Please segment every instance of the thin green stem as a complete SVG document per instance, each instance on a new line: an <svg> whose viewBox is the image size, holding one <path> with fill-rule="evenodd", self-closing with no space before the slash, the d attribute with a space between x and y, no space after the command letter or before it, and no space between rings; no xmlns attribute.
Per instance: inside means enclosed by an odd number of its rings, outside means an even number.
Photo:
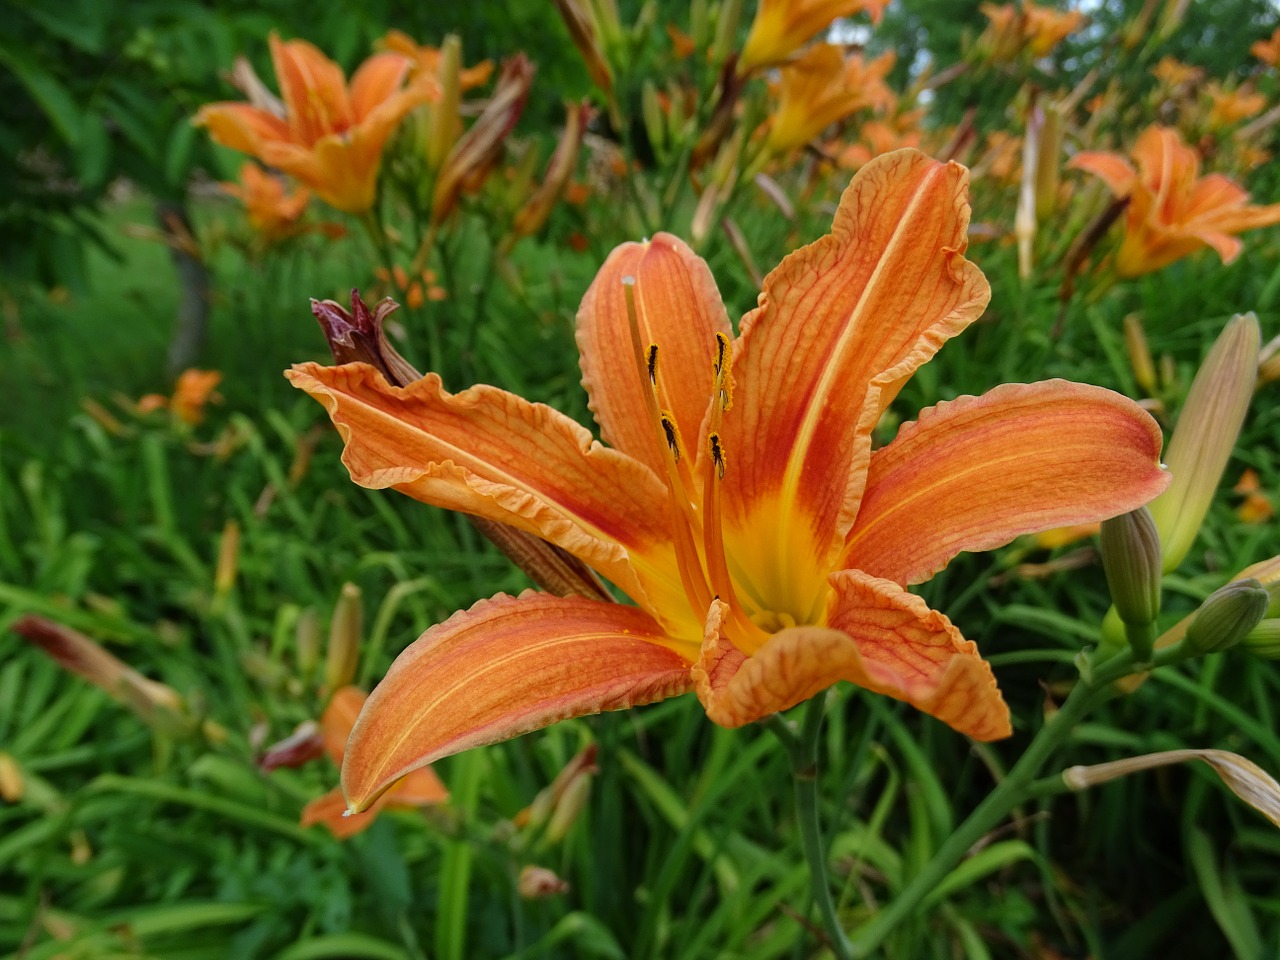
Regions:
<svg viewBox="0 0 1280 960"><path fill-rule="evenodd" d="M396 264L386 231L378 214L372 209L362 214L360 220L374 249L377 260L388 272L389 277L393 272Z"/></svg>
<svg viewBox="0 0 1280 960"><path fill-rule="evenodd" d="M766 723L787 749L792 771L797 819L801 834L802 844L811 879L814 900L827 936L828 944L838 960L852 960L853 955L850 942L839 921L828 878L826 859L826 847L823 841L819 820L818 769L817 751L824 710L824 698L818 696L809 703L802 728L797 732L789 722L776 714L766 719Z"/></svg>
<svg viewBox="0 0 1280 960"><path fill-rule="evenodd" d="M1001 821L1010 810L1030 797L1053 793L1052 778L1035 780L1039 771L1082 717L1098 702L1111 695L1111 683L1133 671L1135 657L1126 651L1097 666L1089 679L1081 679L1061 707L1042 727L1009 773L937 850L932 858L895 898L861 927L852 937L850 957L869 957L899 924L912 914L953 868L961 862L971 847Z"/></svg>

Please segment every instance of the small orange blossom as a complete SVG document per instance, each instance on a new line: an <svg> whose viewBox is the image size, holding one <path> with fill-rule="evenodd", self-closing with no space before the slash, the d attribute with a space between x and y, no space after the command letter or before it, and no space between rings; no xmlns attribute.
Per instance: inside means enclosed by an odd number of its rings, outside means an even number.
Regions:
<svg viewBox="0 0 1280 960"><path fill-rule="evenodd" d="M412 772L384 794L373 807L360 813L349 814L341 789L336 787L306 804L301 815L301 826L306 827L322 823L339 839L345 839L366 830L384 807L412 809L444 803L449 797L449 793L432 769L423 767ZM335 691L322 716L320 727L325 751L335 763L341 765L350 733L367 695L355 686L344 686Z"/></svg>
<svg viewBox="0 0 1280 960"><path fill-rule="evenodd" d="M865 11L878 23L889 0L759 0L756 14L739 60L739 72L744 72L786 61L806 42L839 18Z"/></svg>
<svg viewBox="0 0 1280 960"><path fill-rule="evenodd" d="M206 128L217 143L255 156L264 163L288 173L334 207L345 212L360 214L373 206L383 146L404 115L431 95L431 88L421 83L401 88L412 62L407 57L390 52L373 55L356 71L348 88L340 67L312 45L302 40L282 41L273 33L269 41L275 71L281 90L284 115L245 103L223 102L205 105L192 121Z"/></svg>
<svg viewBox="0 0 1280 960"><path fill-rule="evenodd" d="M1095 151L1077 153L1068 166L1098 175L1117 197L1129 197L1124 238L1116 258L1116 270L1121 277L1132 277L1158 270L1208 244L1217 252L1225 264L1235 259L1243 245L1233 234L1280 222L1280 203L1263 206L1249 205L1249 194L1221 173L1200 177L1200 158L1194 149L1184 143L1176 130L1156 125L1148 128L1138 138L1131 152L1137 169L1117 153Z"/></svg>

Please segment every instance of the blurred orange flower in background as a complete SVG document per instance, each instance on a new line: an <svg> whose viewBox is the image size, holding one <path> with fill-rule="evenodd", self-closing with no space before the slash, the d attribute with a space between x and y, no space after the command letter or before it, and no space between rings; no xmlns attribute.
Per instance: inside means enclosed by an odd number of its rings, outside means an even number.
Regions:
<svg viewBox="0 0 1280 960"><path fill-rule="evenodd" d="M846 56L841 47L829 44L816 44L798 60L780 68L779 102L772 119L767 138L767 149L774 155L781 156L806 145L832 124L864 108L890 109L897 99L883 80L895 63L895 52L889 51L868 62L859 54Z"/></svg>
<svg viewBox="0 0 1280 960"><path fill-rule="evenodd" d="M401 780L368 809L360 813L347 814L347 804L339 786L306 804L301 816L301 825L305 827L319 823L325 825L338 839L345 839L366 830L384 807L413 809L441 804L448 800L449 793L434 771L424 767L416 770ZM352 728L367 697L363 691L353 686L344 686L335 691L321 718L320 729L325 751L335 764L341 765Z"/></svg>
<svg viewBox="0 0 1280 960"><path fill-rule="evenodd" d="M1025 51L1036 58L1047 56L1063 39L1083 26L1087 19L1083 13L1077 10L1061 12L1051 7L1025 2L1019 7L1009 4L983 3L979 9L989 22L977 43L977 49L994 62L1003 63L1014 60Z"/></svg>
<svg viewBox="0 0 1280 960"><path fill-rule="evenodd" d="M1280 222L1280 203L1263 206L1249 205L1249 194L1226 176L1214 173L1200 178L1200 158L1195 150L1183 142L1177 130L1156 125L1142 132L1131 151L1136 167L1120 154L1100 151L1081 152L1071 159L1068 166L1098 175L1117 197L1129 197L1124 238L1114 263L1119 276L1132 277L1158 270L1208 244L1227 264L1239 254L1243 244L1234 234Z"/></svg>
<svg viewBox="0 0 1280 960"><path fill-rule="evenodd" d="M207 128L212 139L225 146L255 156L265 164L290 174L335 208L355 215L369 210L374 202L382 152L387 140L406 113L432 95L432 88L422 81L402 87L413 61L398 53L377 53L358 68L348 87L340 67L311 44L300 40L282 41L273 33L269 40L272 59L283 102L282 111L235 102L220 102L203 106L192 122Z"/></svg>
<svg viewBox="0 0 1280 960"><path fill-rule="evenodd" d="M1023 31L1031 54L1036 57L1046 56L1064 39L1084 26L1087 18L1080 10L1059 11L1051 7L1025 2L1022 9L1025 24Z"/></svg>
<svg viewBox="0 0 1280 960"><path fill-rule="evenodd" d="M191 368L182 372L177 379L173 393L170 397L159 394L147 394L140 398L136 405L137 412L144 414L159 409L169 409L177 419L187 424L195 425L203 421L207 403L221 401L221 396L215 391L222 378L221 372Z"/></svg>
<svg viewBox="0 0 1280 960"><path fill-rule="evenodd" d="M877 156L897 149L920 146L922 135L919 125L924 115L923 110L913 110L885 120L873 119L861 124L858 128L855 141L839 148L837 163L845 169L855 170Z"/></svg>
<svg viewBox="0 0 1280 960"><path fill-rule="evenodd" d="M282 178L271 174L250 161L241 165L239 182L225 182L220 185L225 193L240 200L250 225L269 245L317 229L331 237L341 236L346 230L340 225L331 223L307 224L301 220L311 197L305 187L289 192Z"/></svg>
<svg viewBox="0 0 1280 960"><path fill-rule="evenodd" d="M1274 507L1269 497L1262 490L1259 475L1255 469L1247 468L1233 488L1233 492L1244 498L1236 509L1236 515L1243 522L1250 524L1261 524L1271 519L1275 514Z"/></svg>
<svg viewBox="0 0 1280 960"><path fill-rule="evenodd" d="M759 0L757 11L739 60L740 73L786 61L805 43L837 19L865 11L878 23L889 0Z"/></svg>
<svg viewBox="0 0 1280 960"><path fill-rule="evenodd" d="M1170 56L1164 56L1152 69L1152 75L1162 83L1172 88L1177 88L1197 82L1204 77L1204 69L1184 63Z"/></svg>
<svg viewBox="0 0 1280 960"><path fill-rule="evenodd" d="M407 34L398 30L390 30L379 44L385 50L406 57L415 62L417 73L429 78L438 77L444 60L444 52L439 48L420 45ZM460 67L458 78L460 91L465 91L484 85L490 80L494 69L494 61L486 59L470 67Z"/></svg>
<svg viewBox="0 0 1280 960"><path fill-rule="evenodd" d="M397 264L389 271L384 267L375 268L375 276L384 283L394 283L395 288L404 295L406 305L411 309L417 309L427 301L438 302L448 299L448 291L437 283L437 276L434 270L428 268L423 270L419 276L411 277L405 268Z"/></svg>
<svg viewBox="0 0 1280 960"><path fill-rule="evenodd" d="M1252 54L1264 63L1273 67L1280 65L1280 26L1273 33L1269 39L1259 40L1251 45L1250 50Z"/></svg>
<svg viewBox="0 0 1280 960"><path fill-rule="evenodd" d="M1266 99L1263 95L1247 88L1225 89L1216 81L1206 86L1205 91L1212 104L1208 120L1209 125L1216 129L1231 127L1243 120L1255 115L1265 107Z"/></svg>

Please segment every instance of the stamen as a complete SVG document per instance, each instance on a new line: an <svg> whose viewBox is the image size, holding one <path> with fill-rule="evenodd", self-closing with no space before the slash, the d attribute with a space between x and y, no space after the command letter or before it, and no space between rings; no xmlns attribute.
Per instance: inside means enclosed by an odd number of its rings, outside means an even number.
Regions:
<svg viewBox="0 0 1280 960"><path fill-rule="evenodd" d="M652 342L646 351L643 347L635 289L636 282L633 276L624 276L622 280L634 355L637 364L649 380L649 389L645 391L648 414L655 430L664 438L666 454L663 458L668 481L668 495L672 506L673 542L682 587L691 605L701 615L710 607L711 595L694 537L699 522L682 475L690 470L683 460L679 432L673 414L661 409L657 380L658 345Z"/></svg>
<svg viewBox="0 0 1280 960"><path fill-rule="evenodd" d="M672 459L678 464L682 457L682 445L678 427L673 415L668 411L663 411L660 416L660 421Z"/></svg>
<svg viewBox="0 0 1280 960"><path fill-rule="evenodd" d="M707 507L704 525L704 548L711 588L730 608L729 618L734 632L734 643L745 652L752 653L760 647L768 636L749 619L737 594L727 565L721 520L721 484L726 474L726 457L719 433L713 432L708 435L708 450L713 463L704 476L704 501Z"/></svg>
<svg viewBox="0 0 1280 960"><path fill-rule="evenodd" d="M767 635L751 621L735 589L728 567L723 538L721 499L721 483L725 480L727 457L719 430L725 413L732 405L732 346L727 334L716 332L716 353L713 366L715 376L712 400L708 418L708 450L711 460L703 479L704 501L706 508L703 524L703 544L711 587L730 608L729 622L734 632L734 643L747 652L753 652L763 644Z"/></svg>
<svg viewBox="0 0 1280 960"><path fill-rule="evenodd" d="M721 411L727 411L732 405L733 378L731 370L732 362L732 353L729 338L723 332L716 332L717 354L714 364L714 370L716 375L715 392Z"/></svg>
<svg viewBox="0 0 1280 960"><path fill-rule="evenodd" d="M709 446L712 459L717 472L717 478L723 481L725 474L725 460L719 435L715 433L709 434Z"/></svg>

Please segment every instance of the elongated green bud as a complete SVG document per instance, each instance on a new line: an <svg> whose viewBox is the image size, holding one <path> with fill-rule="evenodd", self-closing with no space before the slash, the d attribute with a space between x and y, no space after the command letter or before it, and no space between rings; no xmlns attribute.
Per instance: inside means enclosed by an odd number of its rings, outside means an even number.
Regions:
<svg viewBox="0 0 1280 960"><path fill-rule="evenodd" d="M1192 653L1201 654L1221 652L1241 642L1259 623L1266 612L1270 597L1257 580L1251 578L1228 583L1206 598L1188 628L1183 642Z"/></svg>
<svg viewBox="0 0 1280 960"><path fill-rule="evenodd" d="M1155 366L1141 321L1136 315L1130 314L1124 318L1124 329L1126 348L1136 381L1147 396L1154 396L1159 388Z"/></svg>
<svg viewBox="0 0 1280 960"><path fill-rule="evenodd" d="M1267 560L1261 561L1246 568L1232 579L1238 580L1248 578L1252 578L1258 581L1271 598L1265 616L1269 618L1280 618L1280 554Z"/></svg>
<svg viewBox="0 0 1280 960"><path fill-rule="evenodd" d="M1280 618L1272 617L1260 621L1246 636L1242 642L1242 646L1254 655L1265 659L1280 660Z"/></svg>
<svg viewBox="0 0 1280 960"><path fill-rule="evenodd" d="M344 583L331 622L325 664L325 689L332 691L351 683L355 675L359 660L362 630L362 602L360 588L353 583Z"/></svg>
<svg viewBox="0 0 1280 960"><path fill-rule="evenodd" d="M1127 624L1144 625L1154 622L1160 612L1162 567L1160 537L1150 512L1145 506L1104 522L1101 526L1101 553L1105 574L1115 607L1122 621Z"/></svg>
<svg viewBox="0 0 1280 960"><path fill-rule="evenodd" d="M1164 548L1164 572L1170 572L1180 564L1192 546L1234 447L1254 389L1260 341L1259 325L1253 313L1235 316L1215 342L1193 382L1163 459L1173 475L1169 487L1149 505Z"/></svg>

